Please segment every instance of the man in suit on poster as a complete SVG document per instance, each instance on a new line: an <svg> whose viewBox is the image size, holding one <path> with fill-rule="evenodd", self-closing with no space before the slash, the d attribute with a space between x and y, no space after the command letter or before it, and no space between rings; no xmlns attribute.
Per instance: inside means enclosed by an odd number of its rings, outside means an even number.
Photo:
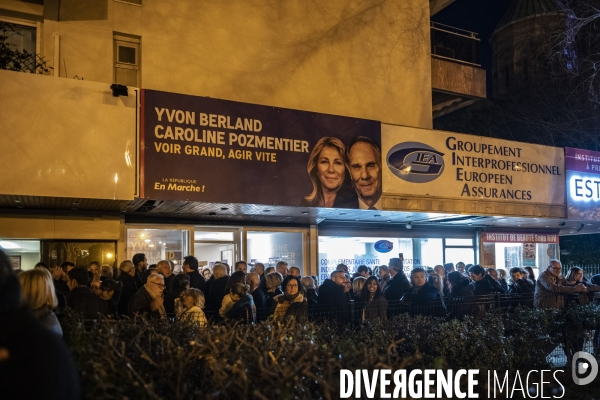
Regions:
<svg viewBox="0 0 600 400"><path fill-rule="evenodd" d="M347 167L350 173L353 185L359 198L359 209L382 209L382 198L381 175L382 171L381 160L381 153L379 148L373 140L364 136L359 136L354 138L347 148L346 159Z"/></svg>

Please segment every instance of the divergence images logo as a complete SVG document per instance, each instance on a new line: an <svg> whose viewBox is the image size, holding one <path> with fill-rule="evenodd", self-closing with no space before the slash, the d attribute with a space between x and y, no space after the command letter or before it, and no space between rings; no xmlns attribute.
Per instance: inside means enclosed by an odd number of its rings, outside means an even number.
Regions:
<svg viewBox="0 0 600 400"><path fill-rule="evenodd" d="M598 364L596 360L593 355L583 351L578 351L580 352L575 353L572 360L572 377L575 384L580 385L586 385L594 381L598 373Z"/></svg>
<svg viewBox="0 0 600 400"><path fill-rule="evenodd" d="M380 253L386 253L390 252L393 248L393 243L389 241L385 240L378 240L374 245L375 250Z"/></svg>
<svg viewBox="0 0 600 400"><path fill-rule="evenodd" d="M439 177L444 169L444 161L443 156L444 154L427 145L417 142L405 142L396 145L390 149L387 155L387 164L391 171L398 177L406 181L414 183L424 183L432 181Z"/></svg>

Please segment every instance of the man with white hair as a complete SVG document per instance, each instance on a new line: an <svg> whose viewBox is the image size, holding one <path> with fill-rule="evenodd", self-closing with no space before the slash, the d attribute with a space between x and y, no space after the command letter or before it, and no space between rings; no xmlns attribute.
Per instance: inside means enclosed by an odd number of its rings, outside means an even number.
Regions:
<svg viewBox="0 0 600 400"><path fill-rule="evenodd" d="M565 295L573 295L577 293L585 293L587 290L586 286L581 283L575 285L569 284L565 278L561 276L562 266L561 261L554 259L550 259L546 271L540 274L536 282L534 297L534 306L540 308L551 308L560 309L564 308L564 299Z"/></svg>
<svg viewBox="0 0 600 400"><path fill-rule="evenodd" d="M130 315L136 314L148 317L161 318L166 316L164 305L163 293L165 285L163 276L159 274L151 274L147 279L146 284L136 292L136 293L131 299L129 305L129 311Z"/></svg>
<svg viewBox="0 0 600 400"><path fill-rule="evenodd" d="M166 260L162 260L157 263L157 265L156 269L158 273L164 277L165 291L165 293L169 293L170 289L171 283L175 275L172 274L172 269L170 263Z"/></svg>

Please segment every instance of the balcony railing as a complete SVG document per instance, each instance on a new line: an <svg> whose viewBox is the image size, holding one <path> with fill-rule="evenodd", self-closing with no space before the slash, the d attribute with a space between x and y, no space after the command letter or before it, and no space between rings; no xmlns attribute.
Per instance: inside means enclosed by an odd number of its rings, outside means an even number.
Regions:
<svg viewBox="0 0 600 400"><path fill-rule="evenodd" d="M433 57L476 66L481 66L480 61L480 39L477 33L433 22L431 22L431 52Z"/></svg>

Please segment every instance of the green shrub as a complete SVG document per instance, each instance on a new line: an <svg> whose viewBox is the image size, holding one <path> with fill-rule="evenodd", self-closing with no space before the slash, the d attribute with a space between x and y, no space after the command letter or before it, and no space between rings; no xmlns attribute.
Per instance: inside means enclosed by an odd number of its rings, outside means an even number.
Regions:
<svg viewBox="0 0 600 400"><path fill-rule="evenodd" d="M489 313L480 318L466 318L462 321L404 315L365 325L340 327L330 324L261 323L254 326L226 326L212 325L204 330L192 325L159 321L136 320L102 321L90 327L68 312L61 317L65 339L72 350L81 375L82 390L86 397L94 400L121 398L141 399L254 398L258 399L317 398L330 399L339 398L339 369L402 369L423 368L503 370L547 369L546 355L569 337L600 326L597 306L588 306L564 311L520 309L511 314Z"/></svg>

